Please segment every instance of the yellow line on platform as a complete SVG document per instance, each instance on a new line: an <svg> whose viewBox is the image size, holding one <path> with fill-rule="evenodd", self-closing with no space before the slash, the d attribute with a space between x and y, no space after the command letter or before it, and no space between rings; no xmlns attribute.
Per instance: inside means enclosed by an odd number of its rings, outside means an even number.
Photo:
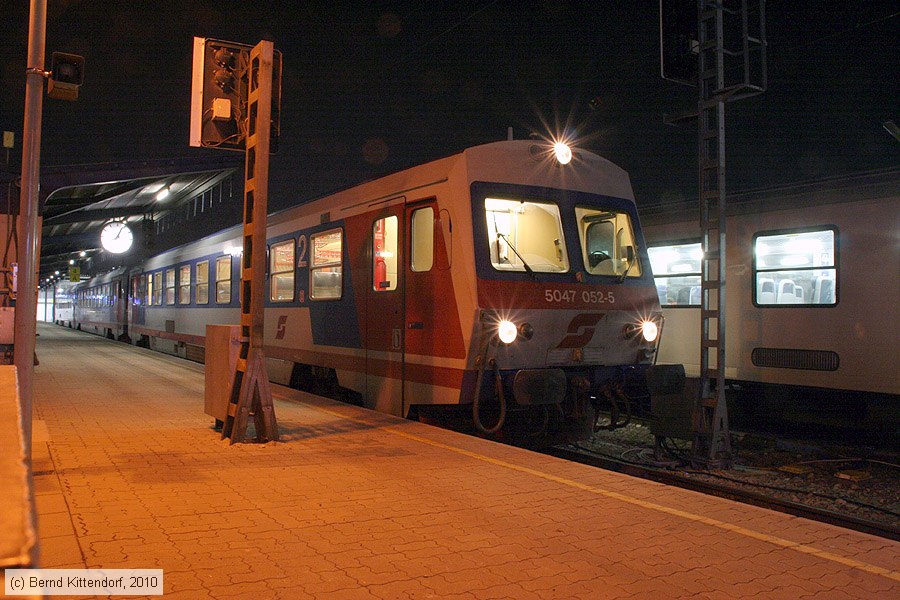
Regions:
<svg viewBox="0 0 900 600"><path fill-rule="evenodd" d="M617 500L647 509L701 523L747 537L844 565L869 573L883 576L896 581L900 581L900 572L880 567L839 555L805 544L792 541L772 535L751 530L741 526L636 498L527 467L511 463L464 449L398 430L394 427L386 427L383 431L415 441L472 458L476 460L534 476L545 480ZM364 420L318 406L306 404L313 408L337 417L365 423Z"/></svg>

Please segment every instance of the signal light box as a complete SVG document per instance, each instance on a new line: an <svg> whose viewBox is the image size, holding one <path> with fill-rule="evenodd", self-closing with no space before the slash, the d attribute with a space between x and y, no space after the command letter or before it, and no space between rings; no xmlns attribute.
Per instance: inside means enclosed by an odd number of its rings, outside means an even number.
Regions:
<svg viewBox="0 0 900 600"><path fill-rule="evenodd" d="M244 151L246 146L250 53L254 46L209 38L194 37L190 131L189 146L206 147ZM281 80L282 62L280 51L274 51L273 67L270 152L276 152L280 127Z"/></svg>

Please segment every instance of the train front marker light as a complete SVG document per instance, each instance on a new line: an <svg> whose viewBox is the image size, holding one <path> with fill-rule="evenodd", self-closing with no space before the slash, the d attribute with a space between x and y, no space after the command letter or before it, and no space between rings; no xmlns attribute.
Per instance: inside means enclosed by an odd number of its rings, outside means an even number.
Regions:
<svg viewBox="0 0 900 600"><path fill-rule="evenodd" d="M518 333L518 329L515 324L508 320L501 320L498 325L497 332L500 341L505 344L510 344L516 340Z"/></svg>

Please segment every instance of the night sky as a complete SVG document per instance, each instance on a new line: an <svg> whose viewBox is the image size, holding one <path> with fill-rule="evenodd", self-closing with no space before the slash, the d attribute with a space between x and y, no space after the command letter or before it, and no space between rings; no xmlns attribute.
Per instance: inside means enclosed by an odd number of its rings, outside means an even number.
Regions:
<svg viewBox="0 0 900 600"><path fill-rule="evenodd" d="M53 50L85 55L85 84L76 103L44 99L42 161L49 165L192 156L218 151L188 147L192 35L250 43L269 38L284 55L282 140L271 167L271 205L282 207L358 181L505 137L510 126L519 138L563 131L630 172L639 205L696 196L697 125L668 126L662 116L696 106L697 89L664 81L660 76L657 0L569 2L561 1L334 2L194 1L121 2L49 0L45 69ZM768 1L769 92L728 106L726 110L728 189L741 190L895 166L900 162L900 145L881 126L888 118L900 123L899 7L896 1ZM20 153L28 11L27 0L2 0L3 34L0 43L0 128L14 131Z"/></svg>

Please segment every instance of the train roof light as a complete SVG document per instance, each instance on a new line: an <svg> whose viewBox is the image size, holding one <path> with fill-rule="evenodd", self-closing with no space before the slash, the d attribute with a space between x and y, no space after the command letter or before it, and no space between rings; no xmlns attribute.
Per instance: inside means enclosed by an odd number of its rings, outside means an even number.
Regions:
<svg viewBox="0 0 900 600"><path fill-rule="evenodd" d="M571 148L563 142L555 142L553 145L553 149L554 155L559 163L562 165L566 165L571 161L573 156Z"/></svg>

